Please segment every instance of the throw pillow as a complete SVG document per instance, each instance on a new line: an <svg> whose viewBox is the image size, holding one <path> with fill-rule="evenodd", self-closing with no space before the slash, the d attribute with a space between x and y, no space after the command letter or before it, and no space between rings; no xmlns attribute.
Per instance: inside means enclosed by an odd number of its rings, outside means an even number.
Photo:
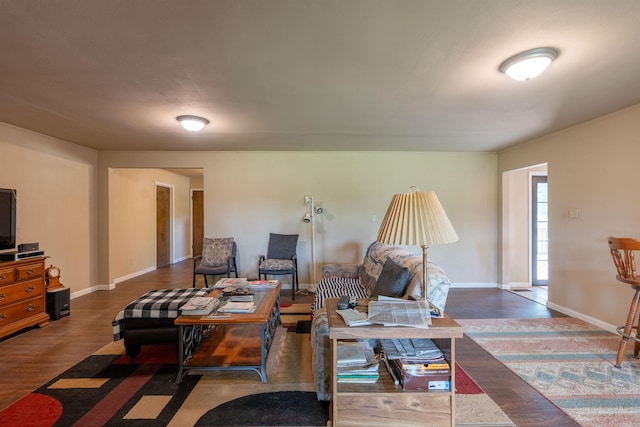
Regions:
<svg viewBox="0 0 640 427"><path fill-rule="evenodd" d="M232 255L233 238L218 238L214 239L210 238L204 238L203 242L201 266L210 267L218 267L227 265L227 259Z"/></svg>
<svg viewBox="0 0 640 427"><path fill-rule="evenodd" d="M410 273L408 269L400 266L393 262L390 257L387 257L384 266L372 291L370 297L373 298L380 295L392 297L403 297L409 278Z"/></svg>

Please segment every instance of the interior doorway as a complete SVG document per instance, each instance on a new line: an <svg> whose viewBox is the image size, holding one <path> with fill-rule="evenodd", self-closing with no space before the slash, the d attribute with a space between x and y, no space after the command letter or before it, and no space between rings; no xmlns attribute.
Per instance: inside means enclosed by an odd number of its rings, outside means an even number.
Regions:
<svg viewBox="0 0 640 427"><path fill-rule="evenodd" d="M193 189L192 192L191 202L192 222L192 253L194 257L202 254L202 247L204 235L204 191L201 189Z"/></svg>
<svg viewBox="0 0 640 427"><path fill-rule="evenodd" d="M548 294L547 290L548 278L548 218L547 214L548 194L548 188L546 184L547 170L547 164L541 164L514 170L505 171L502 176L502 213L500 249L501 255L500 286L505 289L514 291L523 296L541 303L546 304ZM535 196L532 182L534 177L544 178L545 182L537 182ZM534 287L534 282L539 285Z"/></svg>
<svg viewBox="0 0 640 427"><path fill-rule="evenodd" d="M171 187L159 184L156 184L156 267L160 267L171 264L171 195L172 191Z"/></svg>
<svg viewBox="0 0 640 427"><path fill-rule="evenodd" d="M547 176L534 173L531 177L531 267L531 282L533 286L544 286L548 285L548 244L549 240L548 229L548 189Z"/></svg>

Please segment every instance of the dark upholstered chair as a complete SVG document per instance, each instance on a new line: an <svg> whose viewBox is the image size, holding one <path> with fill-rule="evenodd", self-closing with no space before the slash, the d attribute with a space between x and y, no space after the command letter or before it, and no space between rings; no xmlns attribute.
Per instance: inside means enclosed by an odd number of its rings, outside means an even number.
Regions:
<svg viewBox="0 0 640 427"><path fill-rule="evenodd" d="M290 235L286 235L270 233L267 256L261 255L259 260L258 271L259 277L264 276L266 280L268 275L292 275L292 299L295 299L295 293L298 289L299 285L298 278L296 249L298 237L298 234Z"/></svg>
<svg viewBox="0 0 640 427"><path fill-rule="evenodd" d="M205 286L209 287L207 279L207 275L226 275L226 277L231 277L231 272L235 273L235 277L238 278L238 272L236 258L237 246L233 238L221 238L213 239L204 237L202 255L194 257L193 285L194 289L196 285L196 275L200 274L204 276Z"/></svg>
<svg viewBox="0 0 640 427"><path fill-rule="evenodd" d="M637 326L635 325L640 301L640 278L637 274L635 256L635 252L640 252L640 241L630 238L623 238L609 237L608 240L610 251L617 270L616 279L621 282L630 285L634 292L633 296L625 324L617 328L617 331L622 337L618 350L615 366L619 368L623 360L625 354L627 343L630 339L634 341L634 357L637 359L640 351L640 320ZM635 329L635 335L631 334Z"/></svg>

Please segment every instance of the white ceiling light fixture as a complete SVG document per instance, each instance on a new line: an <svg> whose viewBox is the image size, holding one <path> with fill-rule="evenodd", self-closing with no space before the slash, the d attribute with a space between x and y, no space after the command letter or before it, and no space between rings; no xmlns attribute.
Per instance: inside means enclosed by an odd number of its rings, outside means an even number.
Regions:
<svg viewBox="0 0 640 427"><path fill-rule="evenodd" d="M176 118L179 123L183 126L183 128L191 132L197 132L203 129L210 121L205 118L201 117L192 115L181 115Z"/></svg>
<svg viewBox="0 0 640 427"><path fill-rule="evenodd" d="M515 80L521 81L533 79L541 74L559 55L560 51L552 47L542 47L528 50L517 54L507 59L499 66L499 70Z"/></svg>

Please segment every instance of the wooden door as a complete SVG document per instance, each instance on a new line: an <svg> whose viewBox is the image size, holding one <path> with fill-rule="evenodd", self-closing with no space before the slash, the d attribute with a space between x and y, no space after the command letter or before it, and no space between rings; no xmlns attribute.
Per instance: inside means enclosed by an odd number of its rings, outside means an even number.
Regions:
<svg viewBox="0 0 640 427"><path fill-rule="evenodd" d="M204 235L204 227L203 190L194 190L192 194L192 248L194 257L202 254L202 247Z"/></svg>
<svg viewBox="0 0 640 427"><path fill-rule="evenodd" d="M156 228L157 232L156 239L157 244L156 265L158 267L164 266L171 263L171 249L170 227L171 213L170 204L171 192L170 188L161 186L156 186Z"/></svg>

